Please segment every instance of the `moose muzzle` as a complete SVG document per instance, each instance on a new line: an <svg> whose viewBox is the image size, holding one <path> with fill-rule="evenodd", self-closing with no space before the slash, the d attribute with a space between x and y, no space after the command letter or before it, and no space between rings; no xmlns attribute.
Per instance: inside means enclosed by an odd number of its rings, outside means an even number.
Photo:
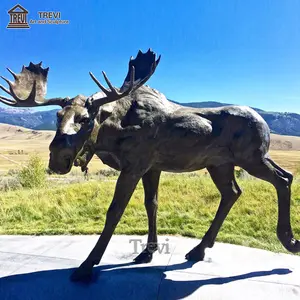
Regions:
<svg viewBox="0 0 300 300"><path fill-rule="evenodd" d="M69 172L71 170L73 162L75 158L76 154L76 148L73 139L72 135L59 135L61 136L56 136L50 145L50 150L49 169L54 172L58 174L65 174Z"/></svg>

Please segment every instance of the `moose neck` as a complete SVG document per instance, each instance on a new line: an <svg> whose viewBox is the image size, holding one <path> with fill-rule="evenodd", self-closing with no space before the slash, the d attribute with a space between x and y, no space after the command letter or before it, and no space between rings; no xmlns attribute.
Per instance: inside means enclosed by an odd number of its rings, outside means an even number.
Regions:
<svg viewBox="0 0 300 300"><path fill-rule="evenodd" d="M80 166L83 172L87 169L87 166L94 155L95 153L95 149L97 141L98 132L100 128L99 124L95 119L92 131L89 137L85 143L84 144L82 148L78 153L74 162L75 167L76 166Z"/></svg>

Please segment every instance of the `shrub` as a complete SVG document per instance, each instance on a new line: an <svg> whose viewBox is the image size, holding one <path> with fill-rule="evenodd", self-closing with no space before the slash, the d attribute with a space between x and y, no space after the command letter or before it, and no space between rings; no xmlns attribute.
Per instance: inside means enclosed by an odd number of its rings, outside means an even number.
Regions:
<svg viewBox="0 0 300 300"><path fill-rule="evenodd" d="M20 183L18 179L14 177L12 178L7 178L3 177L1 178L0 179L0 191L7 191L16 190L20 188L22 188L21 187Z"/></svg>
<svg viewBox="0 0 300 300"><path fill-rule="evenodd" d="M46 179L46 170L43 163L41 158L37 155L32 155L29 159L28 163L20 170L18 174L18 178L20 183L23 187L28 188L41 187L45 185Z"/></svg>
<svg viewBox="0 0 300 300"><path fill-rule="evenodd" d="M300 174L300 165L297 165L296 168L293 173L294 176L299 176Z"/></svg>

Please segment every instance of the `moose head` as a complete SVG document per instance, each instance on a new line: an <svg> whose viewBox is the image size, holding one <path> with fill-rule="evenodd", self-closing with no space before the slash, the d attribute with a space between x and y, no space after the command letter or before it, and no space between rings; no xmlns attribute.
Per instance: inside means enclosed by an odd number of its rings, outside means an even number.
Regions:
<svg viewBox="0 0 300 300"><path fill-rule="evenodd" d="M1 76L8 83L9 90L0 84L0 88L14 99L11 99L0 95L0 101L8 105L16 107L37 107L49 105L57 105L62 107L57 113L57 129L56 134L49 147L50 151L49 168L52 171L59 174L65 174L70 171L78 153L81 150L91 134L94 126L94 122L100 107L105 104L124 98L144 84L153 74L160 60L160 56L156 60L156 54L150 49L145 53L139 51L135 59L131 57L129 63L129 69L123 84L119 89L113 86L104 71L102 72L109 89L106 89L91 72L89 74L101 91L96 93L89 97L78 95L73 98L58 98L44 99L47 92L47 79L49 68L42 68L42 62L36 64L30 63L28 67L23 66L20 74L17 74L8 68L7 69L12 75L15 81L13 82Z"/></svg>

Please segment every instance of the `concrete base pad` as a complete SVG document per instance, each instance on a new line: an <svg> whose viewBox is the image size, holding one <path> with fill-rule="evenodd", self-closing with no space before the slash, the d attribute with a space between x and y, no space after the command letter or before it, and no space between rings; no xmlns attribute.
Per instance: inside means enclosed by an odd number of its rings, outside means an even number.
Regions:
<svg viewBox="0 0 300 300"><path fill-rule="evenodd" d="M99 266L94 267L94 279L90 284L74 283L70 282L69 277L73 270L81 264L96 243L98 236L91 236L0 236L0 300L39 300L62 299L67 300L88 299L159 299L163 300L182 299L244 299L281 299L300 300L300 257L296 255L278 254L267 251L226 244L218 243L211 249L207 249L205 260L194 264L184 259L186 253L199 243L199 240L177 237L159 236L160 252L155 252L152 263L137 265L131 262L142 249L141 242L146 243L146 236L113 236Z"/></svg>

